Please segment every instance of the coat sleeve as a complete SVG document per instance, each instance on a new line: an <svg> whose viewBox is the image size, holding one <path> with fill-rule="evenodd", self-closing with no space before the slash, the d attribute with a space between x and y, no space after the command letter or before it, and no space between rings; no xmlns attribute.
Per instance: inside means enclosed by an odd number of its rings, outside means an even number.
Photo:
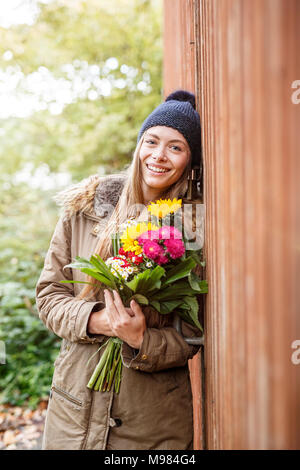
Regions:
<svg viewBox="0 0 300 470"><path fill-rule="evenodd" d="M104 335L94 335L92 336L87 333L87 325L90 314L94 309L99 310L104 307L104 302L92 302L75 298L74 291L74 287L72 283L60 283L61 280L73 280L71 267L63 270L64 266L72 262L71 255L71 248L72 233L70 220L65 220L62 215L58 221L53 234L48 251L45 258L44 266L36 286L36 303L40 318L49 330L53 332L58 336L72 342L89 343L101 342L108 337Z"/></svg>
<svg viewBox="0 0 300 470"><path fill-rule="evenodd" d="M199 351L201 345L189 345L177 331L174 327L168 326L160 329L152 328L146 328L144 335L143 341L139 350L134 349L124 342L122 345L122 361L125 367L132 368L146 372L154 372L174 367L178 367L186 365L188 361ZM184 337L197 337L202 335L201 331L196 327L182 320L182 332Z"/></svg>

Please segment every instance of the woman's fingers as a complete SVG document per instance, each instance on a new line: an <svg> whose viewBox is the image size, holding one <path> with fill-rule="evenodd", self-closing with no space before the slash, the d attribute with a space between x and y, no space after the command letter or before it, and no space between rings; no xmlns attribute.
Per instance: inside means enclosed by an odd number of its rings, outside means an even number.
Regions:
<svg viewBox="0 0 300 470"><path fill-rule="evenodd" d="M114 300L115 305L120 314L124 313L125 309L123 303L119 294L117 291L113 290Z"/></svg>
<svg viewBox="0 0 300 470"><path fill-rule="evenodd" d="M131 313L129 313L127 308L125 308L125 307L120 296L118 292L114 290L113 292L114 296L114 302L117 310L120 315L120 319L122 319L126 322L128 320L128 316L130 317L134 316L133 312Z"/></svg>
<svg viewBox="0 0 300 470"><path fill-rule="evenodd" d="M115 308L113 299L109 290L105 289L104 292L106 307L114 309Z"/></svg>
<svg viewBox="0 0 300 470"><path fill-rule="evenodd" d="M132 309L128 307L125 307L126 312L127 312L130 317L134 317L135 315Z"/></svg>
<svg viewBox="0 0 300 470"><path fill-rule="evenodd" d="M142 310L139 304L133 299L134 300L131 300L130 304L131 308L135 315L140 316L140 315L144 315Z"/></svg>
<svg viewBox="0 0 300 470"><path fill-rule="evenodd" d="M109 290L105 289L104 291L105 301L106 308L108 309L108 317L112 327L115 325L119 318L119 316L120 316L114 303L114 301L111 294Z"/></svg>

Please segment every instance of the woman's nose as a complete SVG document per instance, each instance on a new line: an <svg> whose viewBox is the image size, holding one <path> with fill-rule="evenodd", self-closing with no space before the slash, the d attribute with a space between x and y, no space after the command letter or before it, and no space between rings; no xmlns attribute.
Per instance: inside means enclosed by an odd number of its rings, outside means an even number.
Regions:
<svg viewBox="0 0 300 470"><path fill-rule="evenodd" d="M157 149L152 153L152 157L158 160L164 160L166 159L165 152L163 149Z"/></svg>

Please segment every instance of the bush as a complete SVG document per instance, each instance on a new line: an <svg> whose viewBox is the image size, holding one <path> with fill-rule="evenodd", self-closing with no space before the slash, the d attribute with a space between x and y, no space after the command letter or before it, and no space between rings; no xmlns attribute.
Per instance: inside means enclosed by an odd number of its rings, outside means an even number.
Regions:
<svg viewBox="0 0 300 470"><path fill-rule="evenodd" d="M21 261L14 264L7 265L6 274L8 279L14 278L14 282L0 282L0 340L4 341L6 352L6 363L0 366L0 402L15 405L26 405L34 409L41 399L45 399L48 395L54 370L54 361L58 353L61 339L47 330L39 318L35 304L35 287L42 265L42 257L38 263L34 260Z"/></svg>

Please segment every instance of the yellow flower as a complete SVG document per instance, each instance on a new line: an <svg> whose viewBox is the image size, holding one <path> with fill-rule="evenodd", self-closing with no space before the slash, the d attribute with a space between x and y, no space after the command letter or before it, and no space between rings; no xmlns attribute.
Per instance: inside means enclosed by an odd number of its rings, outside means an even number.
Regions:
<svg viewBox="0 0 300 470"><path fill-rule="evenodd" d="M153 224L149 223L142 222L134 225L128 226L124 232L122 233L120 238L124 251L131 251L138 255L142 253L142 247L138 244L137 238L143 233L149 230L156 230L160 228Z"/></svg>
<svg viewBox="0 0 300 470"><path fill-rule="evenodd" d="M161 217L162 218L171 213L177 212L176 211L180 208L181 208L182 201L183 200L174 198L173 201L170 199L166 200L160 199L156 201L151 203L148 207L148 211L153 215L157 217Z"/></svg>

